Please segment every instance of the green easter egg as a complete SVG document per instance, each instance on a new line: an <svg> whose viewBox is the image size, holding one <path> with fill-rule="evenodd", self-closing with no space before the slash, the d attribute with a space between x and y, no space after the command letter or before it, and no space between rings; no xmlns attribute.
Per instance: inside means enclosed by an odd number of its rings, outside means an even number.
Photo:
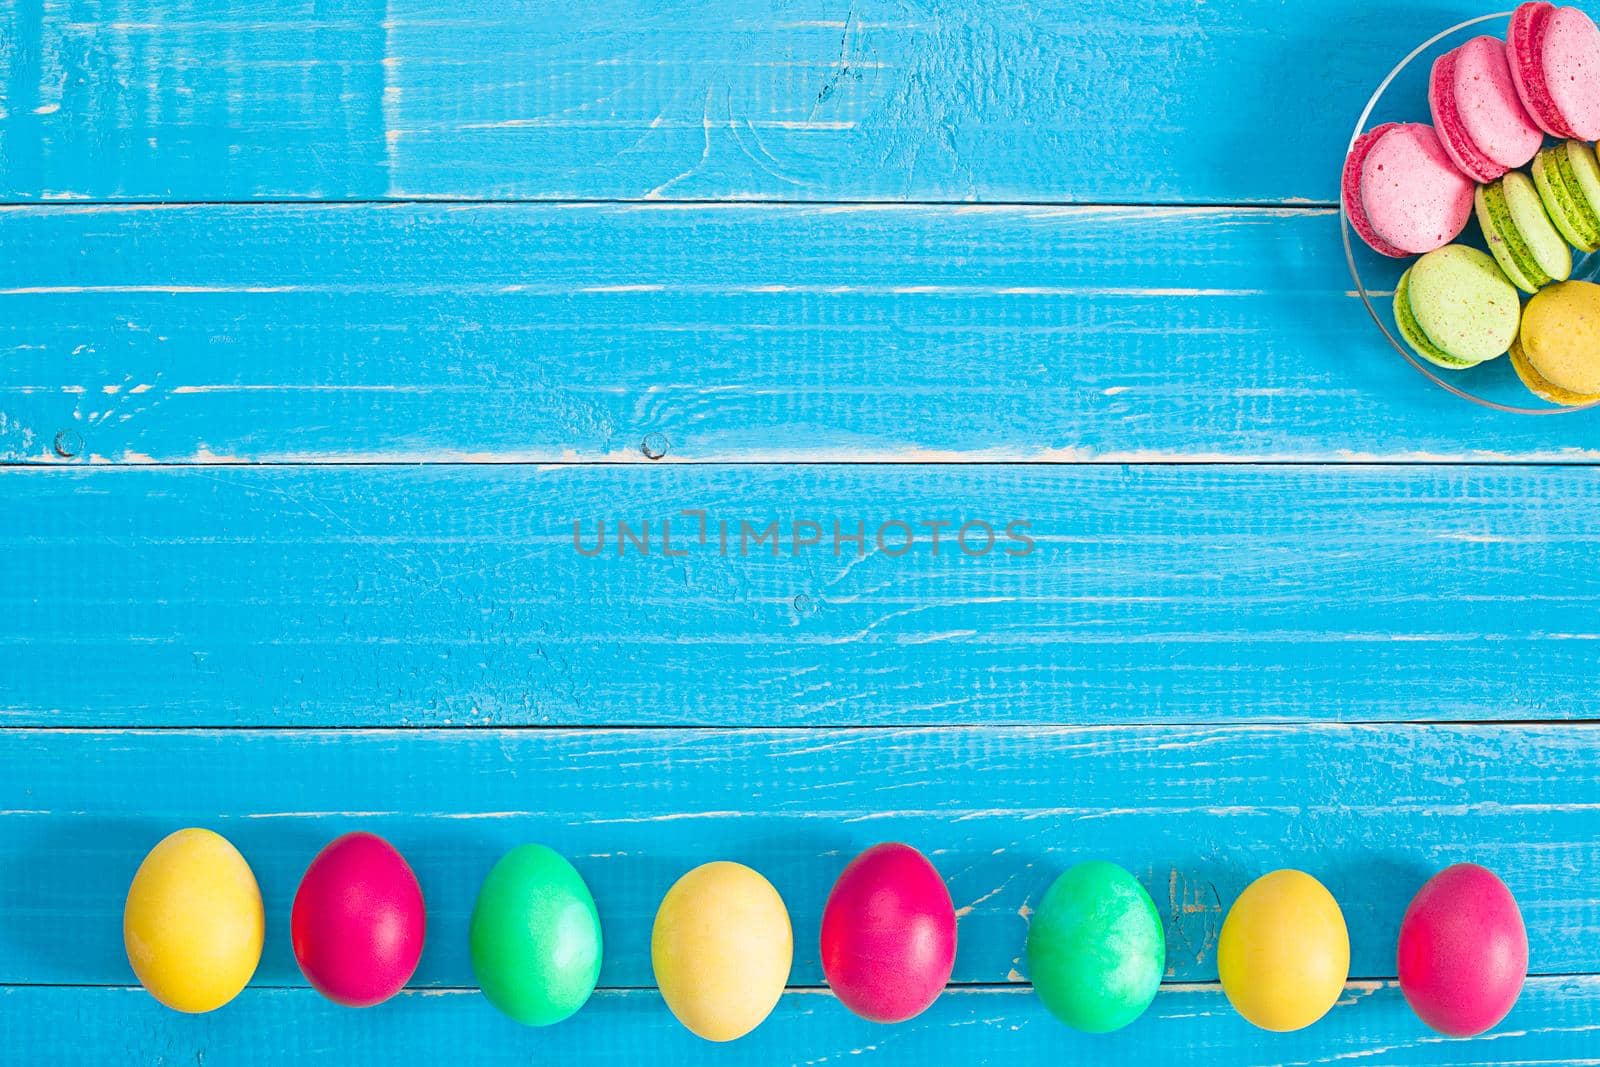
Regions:
<svg viewBox="0 0 1600 1067"><path fill-rule="evenodd" d="M1105 1033L1123 1028L1144 1013L1156 996L1165 968L1165 940L1162 921L1149 895L1131 872L1108 862L1087 862L1069 869L1051 885L1033 913L1027 939L1027 959L1033 986L1053 1015L1074 1028L1091 1033Z"/></svg>
<svg viewBox="0 0 1600 1067"><path fill-rule="evenodd" d="M602 961L601 929L595 902L580 874L563 856L542 845L523 845L506 854L492 869L481 887L470 923L470 953L477 980L489 1001L512 1018L531 1027L549 1025L567 1018L584 1005L596 986Z"/></svg>

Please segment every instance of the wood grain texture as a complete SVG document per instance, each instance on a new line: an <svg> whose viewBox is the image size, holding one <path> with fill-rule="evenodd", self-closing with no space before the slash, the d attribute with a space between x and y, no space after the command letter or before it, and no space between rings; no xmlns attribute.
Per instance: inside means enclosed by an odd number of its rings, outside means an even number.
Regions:
<svg viewBox="0 0 1600 1067"><path fill-rule="evenodd" d="M1534 460L1593 461L1600 456L1600 418L1495 415L1445 394L1400 360L1350 295L1335 216L1322 211L710 206L396 206L34 208L0 211L0 460L67 463L517 460L891 460ZM1515 403L1529 400L1505 359L1464 378Z"/></svg>
<svg viewBox="0 0 1600 1067"><path fill-rule="evenodd" d="M0 1053L32 1064L629 1061L1215 1064L1600 1064L1600 726L1596 720L1600 421L1493 416L1436 391L1386 349L1350 294L1331 203L1348 129L1374 82L1415 43L1483 5L1352 0L633 0L583 7L527 0L0 0L0 334ZM130 987L118 920L132 870L161 835L199 823L238 842L264 887L269 940L257 983L223 1013L182 1018ZM688 867L722 856L755 864L786 895L796 928L795 988L756 1035L714 1051L683 1033L650 987L649 922L665 888ZM853 853L888 838L931 852L962 914L957 987L915 1024L871 1027L823 992L815 934L828 886ZM535 1034L501 1020L473 990L464 932L476 887L500 853L532 839L568 853L593 887L606 925L605 989L575 1021ZM1170 979L1150 1016L1120 1035L1084 1039L1044 1016L1020 959L1031 906L1059 871L1091 856L1124 862L1149 886L1167 922ZM337 1010L306 988L288 950L287 911L298 876L322 843L357 827L385 833L411 858L429 898L431 934L414 990L372 1012ZM1523 903L1536 975L1500 1030L1465 1044L1426 1033L1388 980L1403 907L1432 871L1464 859L1499 869ZM1250 879L1282 865L1312 870L1344 905L1357 980L1326 1021L1295 1036L1251 1030L1212 984L1221 917ZM1033 552L968 558L950 538L966 520L1027 521ZM734 524L732 554L697 540L688 508ZM916 524L919 546L898 558L870 532L891 519ZM616 555L616 521L651 525L651 554ZM739 521L782 524L778 550L740 549ZM868 527L868 552L830 546L833 521ZM572 521L612 535L598 559L574 550ZM795 551L796 520L817 522L820 545ZM1523 398L1504 365L1492 393ZM935 556L924 523L950 522ZM686 556L662 555L664 519Z"/></svg>
<svg viewBox="0 0 1600 1067"><path fill-rule="evenodd" d="M1158 0L864 0L724 0L573 5L540 0L344 0L334 3L143 0L0 0L0 198L17 199L89 197L196 201L346 197L1002 200L1104 202L1332 201L1349 130L1378 80L1421 39L1485 9L1471 0L1396 5L1375 0L1221 0L1205 4Z"/></svg>
<svg viewBox="0 0 1600 1067"><path fill-rule="evenodd" d="M454 466L8 469L0 472L0 661L11 665L0 689L0 714L16 725L694 724L765 725L1290 720L1588 719L1596 714L1593 689L1600 485L1588 468L1488 467L704 466L608 467ZM618 522L652 527L650 555L618 550ZM954 527L983 520L997 531L994 550L975 527L963 552ZM1027 522L1033 550L1005 538L1012 521ZM594 550L597 522L609 523L604 552L586 558ZM663 557L663 521L674 524L673 556ZM936 556L928 522L946 522ZM796 532L822 540L795 553Z"/></svg>
<svg viewBox="0 0 1600 1067"><path fill-rule="evenodd" d="M796 934L793 985L822 984L816 935L827 890L853 854L880 840L905 840L926 850L942 871L961 916L955 982L1022 982L1028 911L1061 870L1091 857L1121 862L1141 878L1166 916L1170 979L1215 980L1215 943L1226 910L1250 880L1284 866L1312 871L1340 901L1351 935L1353 977L1393 977L1397 927L1408 901L1432 873L1454 862L1477 860L1504 874L1528 923L1532 973L1592 973L1598 969L1600 839L1594 835L1600 728L1570 726L1307 726L734 731L0 731L0 982L122 984L130 981L119 932L125 890L145 851L178 826L208 825L231 838L256 870L268 911L267 948L255 981L266 986L304 984L290 953L287 923L294 888L314 853L337 834L364 827L388 837L414 865L428 902L430 930L417 985L473 986L465 928L479 884L496 859L515 844L540 840L570 856L594 890L606 936L603 986L650 987L649 929L661 897L681 873L717 857L741 861L765 873L787 901Z"/></svg>
<svg viewBox="0 0 1600 1067"><path fill-rule="evenodd" d="M890 1027L863 1022L821 992L791 992L755 1033L727 1046L708 1046L679 1027L653 991L600 992L574 1019L537 1031L517 1028L472 991L408 992L386 1005L365 1011L341 1010L306 989L251 989L221 1012L188 1018L163 1010L139 989L0 988L0 1004L12 1040L30 1049L30 1063L45 1067L98 1067L106 1061L255 1067L279 1063L428 1063L459 1059L488 1067L539 1062L704 1062L795 1067L867 1060L1008 1065L1115 1062L1133 1067L1168 1067L1179 1054L1184 1063L1222 1067L1315 1067L1353 1063L1400 1067L1500 1063L1551 1067L1593 1065L1596 1033L1600 1031L1600 980L1593 978L1532 979L1505 1025L1489 1039L1449 1041L1423 1029L1392 985L1354 985L1324 1020L1308 1030L1282 1036L1254 1030L1235 1015L1215 986L1165 989L1146 1016L1125 1031L1093 1037L1076 1033L1052 1019L1031 992L1022 988L951 991L914 1022Z"/></svg>

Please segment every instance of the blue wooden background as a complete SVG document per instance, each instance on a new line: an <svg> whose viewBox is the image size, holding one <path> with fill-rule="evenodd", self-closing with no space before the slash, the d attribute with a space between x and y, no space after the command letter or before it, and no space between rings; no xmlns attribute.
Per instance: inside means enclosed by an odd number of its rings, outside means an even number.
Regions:
<svg viewBox="0 0 1600 1067"><path fill-rule="evenodd" d="M1414 43L1486 8L1466 0L699 0L573 4L519 0L0 0L0 1060L34 1063L521 1063L536 1058L793 1062L1552 1064L1600 1062L1600 480L1600 416L1531 419L1480 411L1435 389L1381 345L1349 288L1333 201L1348 129L1375 83ZM268 947L252 989L210 1017L167 1013L134 986L119 941L122 896L141 855L168 830L196 823L229 834L256 868L268 906ZM793 989L756 1035L716 1049L682 1032L650 986L648 923L675 876L712 857L753 863L785 894L797 929ZM826 890L850 854L885 838L916 843L942 867L962 916L954 988L923 1018L896 1028L857 1021L824 991L814 937ZM601 993L573 1021L534 1033L502 1019L473 991L464 927L479 881L504 848L531 839L561 848L595 888L608 939ZM1167 915L1170 981L1147 1018L1111 1038L1077 1036L1042 1012L1020 961L1030 905L1064 867L1096 856L1136 870ZM430 904L430 940L412 990L370 1012L334 1008L307 988L288 951L287 911L298 876L323 841L358 826L388 835L413 861ZM1524 905L1534 975L1512 1017L1490 1038L1452 1043L1425 1031L1395 989L1393 943L1404 904L1433 870L1466 859L1500 869ZM1330 1017L1296 1036L1253 1031L1216 987L1215 939L1229 903L1254 876L1287 864L1313 871L1339 896L1352 931L1352 982ZM1028 521L1033 553L832 552L835 521ZM662 558L659 523L686 509L733 522L821 523L822 547ZM601 520L653 523L656 551L585 558L571 536Z"/></svg>

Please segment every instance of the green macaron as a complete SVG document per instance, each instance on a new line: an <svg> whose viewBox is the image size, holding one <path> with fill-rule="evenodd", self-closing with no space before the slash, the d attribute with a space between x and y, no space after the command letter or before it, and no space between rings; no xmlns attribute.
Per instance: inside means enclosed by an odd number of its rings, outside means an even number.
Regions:
<svg viewBox="0 0 1600 1067"><path fill-rule="evenodd" d="M1394 311L1401 334L1420 356L1445 369L1462 370L1505 354L1517 336L1521 319L1521 303L1516 289L1489 254L1463 245L1452 245L1424 255L1401 278L1395 294Z"/></svg>
<svg viewBox="0 0 1600 1067"><path fill-rule="evenodd" d="M1521 172L1513 171L1493 183L1479 186L1476 193L1476 214L1490 250L1510 281L1525 292L1532 294L1553 282L1568 280L1573 269L1569 245L1550 220L1533 182Z"/></svg>
<svg viewBox="0 0 1600 1067"><path fill-rule="evenodd" d="M1542 149L1535 157L1531 170L1534 183L1553 223L1573 246L1587 253L1600 250L1600 162L1588 144L1574 140Z"/></svg>

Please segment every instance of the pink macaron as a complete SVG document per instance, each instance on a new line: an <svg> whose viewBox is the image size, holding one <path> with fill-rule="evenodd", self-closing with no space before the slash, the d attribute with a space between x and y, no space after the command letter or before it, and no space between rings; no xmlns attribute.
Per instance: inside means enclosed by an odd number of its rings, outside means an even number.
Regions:
<svg viewBox="0 0 1600 1067"><path fill-rule="evenodd" d="M1546 1L1521 4L1513 14L1507 34L1507 55L1514 84L1529 114L1542 130L1558 138L1585 140L1600 140L1600 29L1586 13L1575 7L1559 7Z"/></svg>
<svg viewBox="0 0 1600 1067"><path fill-rule="evenodd" d="M1367 244L1383 255L1397 258L1429 252L1449 244L1462 232L1473 212L1476 184L1454 165L1431 125L1414 123L1404 124L1390 123L1375 128L1356 140L1344 166L1341 195L1350 223Z"/></svg>
<svg viewBox="0 0 1600 1067"><path fill-rule="evenodd" d="M1435 129L1449 157L1464 174L1480 183L1488 183L1529 162L1543 144L1543 135L1522 104L1507 60L1505 45L1496 38L1481 35L1440 57L1432 67L1429 95Z"/></svg>

